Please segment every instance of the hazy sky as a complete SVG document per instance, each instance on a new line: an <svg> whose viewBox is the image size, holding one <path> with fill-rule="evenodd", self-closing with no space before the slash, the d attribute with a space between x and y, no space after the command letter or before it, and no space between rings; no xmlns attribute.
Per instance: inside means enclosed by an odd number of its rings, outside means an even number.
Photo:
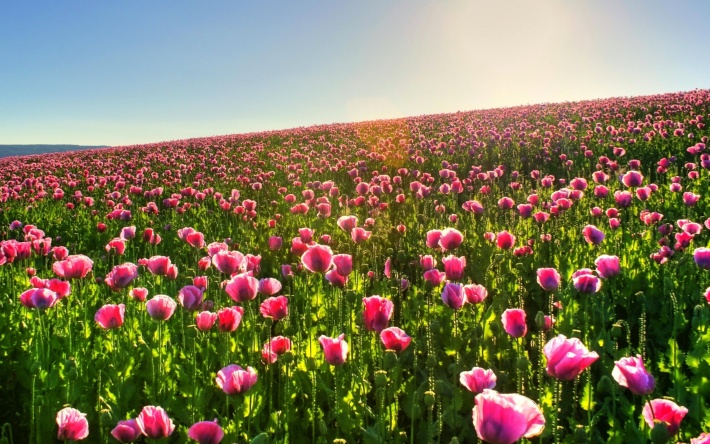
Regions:
<svg viewBox="0 0 710 444"><path fill-rule="evenodd" d="M603 0L445 1L394 0L336 1L148 1L31 0L3 2L0 18L0 144L64 143L120 145L293 127L313 124L365 120L535 103L660 93L710 87L710 55L707 19L710 15L710 1Z"/></svg>

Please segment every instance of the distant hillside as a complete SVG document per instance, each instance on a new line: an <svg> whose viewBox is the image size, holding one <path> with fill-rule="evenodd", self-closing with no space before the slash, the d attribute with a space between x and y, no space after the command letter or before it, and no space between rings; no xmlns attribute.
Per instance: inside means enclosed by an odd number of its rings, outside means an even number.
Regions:
<svg viewBox="0 0 710 444"><path fill-rule="evenodd" d="M0 144L0 158L12 156L19 156L39 154L72 151L101 148L105 148L108 146L91 146L69 145L43 145L39 144L35 145L4 145Z"/></svg>

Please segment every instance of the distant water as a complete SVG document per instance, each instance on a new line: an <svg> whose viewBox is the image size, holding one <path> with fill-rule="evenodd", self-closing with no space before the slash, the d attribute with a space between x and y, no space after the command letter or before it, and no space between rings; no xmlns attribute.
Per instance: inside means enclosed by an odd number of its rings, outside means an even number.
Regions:
<svg viewBox="0 0 710 444"><path fill-rule="evenodd" d="M0 158L11 156L20 156L71 151L102 148L106 148L108 146L91 146L69 145L0 145Z"/></svg>

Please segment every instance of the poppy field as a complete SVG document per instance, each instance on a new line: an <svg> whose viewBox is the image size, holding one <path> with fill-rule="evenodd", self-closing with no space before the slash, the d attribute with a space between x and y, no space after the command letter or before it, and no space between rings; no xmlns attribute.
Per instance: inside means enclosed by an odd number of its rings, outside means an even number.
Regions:
<svg viewBox="0 0 710 444"><path fill-rule="evenodd" d="M680 93L506 108L188 140L69 153L0 159L0 443L84 442L463 443L710 443L710 313L709 90Z"/></svg>

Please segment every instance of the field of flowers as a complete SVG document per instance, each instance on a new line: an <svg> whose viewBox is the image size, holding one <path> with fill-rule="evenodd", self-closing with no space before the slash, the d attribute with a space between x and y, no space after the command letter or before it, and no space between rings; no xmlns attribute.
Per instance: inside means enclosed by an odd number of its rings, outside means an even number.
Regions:
<svg viewBox="0 0 710 444"><path fill-rule="evenodd" d="M410 443L529 442L552 443L710 443L710 205L708 197L710 90L683 93L530 106L179 141L159 144L0 160L0 443L44 443L66 440L94 442Z"/></svg>

